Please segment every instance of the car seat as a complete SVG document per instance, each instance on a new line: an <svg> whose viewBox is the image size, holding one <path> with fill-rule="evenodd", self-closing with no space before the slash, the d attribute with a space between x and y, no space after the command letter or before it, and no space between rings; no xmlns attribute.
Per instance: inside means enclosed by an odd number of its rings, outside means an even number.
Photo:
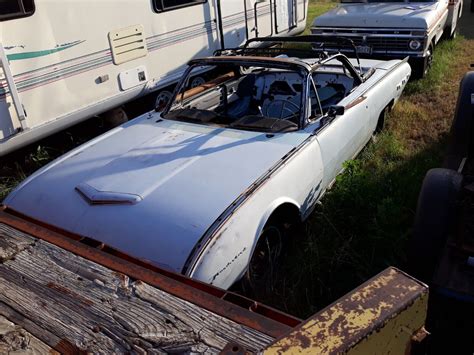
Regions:
<svg viewBox="0 0 474 355"><path fill-rule="evenodd" d="M235 94L238 96L238 99L230 104L227 109L227 114L231 117L236 118L240 118L246 115L251 114L250 110L253 97L254 90L256 78L256 74L249 74L239 82L237 89Z"/></svg>

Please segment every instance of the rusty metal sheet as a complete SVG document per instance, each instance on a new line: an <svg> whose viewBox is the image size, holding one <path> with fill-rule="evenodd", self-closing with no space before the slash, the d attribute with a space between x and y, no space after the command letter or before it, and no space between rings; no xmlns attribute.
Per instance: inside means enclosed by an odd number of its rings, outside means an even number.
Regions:
<svg viewBox="0 0 474 355"><path fill-rule="evenodd" d="M0 208L0 222L37 238L44 240L61 248L113 270L149 284L173 295L197 305L214 313L273 337L277 338L288 332L295 325L300 324L301 320L239 295L203 283L169 271L164 270L124 254L90 238L84 238L43 224L20 215L12 211Z"/></svg>
<svg viewBox="0 0 474 355"><path fill-rule="evenodd" d="M320 312L267 348L263 353L268 354L300 353L305 354L338 354L342 353L359 354L404 354L409 351L412 339L423 327L426 318L428 295L428 286L412 278L403 272L395 268L389 268L384 271Z"/></svg>

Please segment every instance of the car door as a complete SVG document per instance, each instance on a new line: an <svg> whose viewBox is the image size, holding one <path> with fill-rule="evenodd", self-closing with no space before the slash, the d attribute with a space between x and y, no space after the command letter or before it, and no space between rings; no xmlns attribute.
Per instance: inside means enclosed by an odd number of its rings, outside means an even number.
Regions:
<svg viewBox="0 0 474 355"><path fill-rule="evenodd" d="M344 107L344 113L340 115L333 115L329 112L325 112L321 120L322 124L317 133L317 138L321 149L321 153L325 171L323 184L327 185L331 184L337 175L343 168L344 162L355 157L364 146L370 137L372 132L370 132L370 106L363 94L363 88L360 78L353 67L347 67L358 80L357 84L348 95L337 104ZM346 65L351 63L343 63Z"/></svg>

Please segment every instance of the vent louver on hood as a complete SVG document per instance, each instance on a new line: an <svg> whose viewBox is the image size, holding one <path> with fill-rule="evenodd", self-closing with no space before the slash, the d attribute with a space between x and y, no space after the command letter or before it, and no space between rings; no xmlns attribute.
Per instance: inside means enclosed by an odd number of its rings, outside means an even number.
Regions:
<svg viewBox="0 0 474 355"><path fill-rule="evenodd" d="M135 25L120 30L112 31L108 34L114 64L118 65L147 55L147 51L146 40L144 34L144 29L142 25Z"/></svg>

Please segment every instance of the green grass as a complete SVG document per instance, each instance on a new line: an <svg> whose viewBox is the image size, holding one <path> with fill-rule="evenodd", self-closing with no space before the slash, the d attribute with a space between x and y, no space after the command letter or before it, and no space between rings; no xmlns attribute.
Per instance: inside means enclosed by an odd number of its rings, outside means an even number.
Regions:
<svg viewBox="0 0 474 355"><path fill-rule="evenodd" d="M338 3L335 1L326 0L322 1L310 0L309 3L308 12L307 27L304 33L305 34L309 34L310 32L310 28L311 24L315 17L319 16L335 7Z"/></svg>
<svg viewBox="0 0 474 355"><path fill-rule="evenodd" d="M449 75L449 67L456 62L457 56L457 51L459 44L465 39L459 37L454 40L446 41L442 41L438 44L434 53L434 59L433 64L427 76L424 80L420 80L410 83L406 89L405 93L410 94L423 92L429 90L434 90L438 89L447 75Z"/></svg>

